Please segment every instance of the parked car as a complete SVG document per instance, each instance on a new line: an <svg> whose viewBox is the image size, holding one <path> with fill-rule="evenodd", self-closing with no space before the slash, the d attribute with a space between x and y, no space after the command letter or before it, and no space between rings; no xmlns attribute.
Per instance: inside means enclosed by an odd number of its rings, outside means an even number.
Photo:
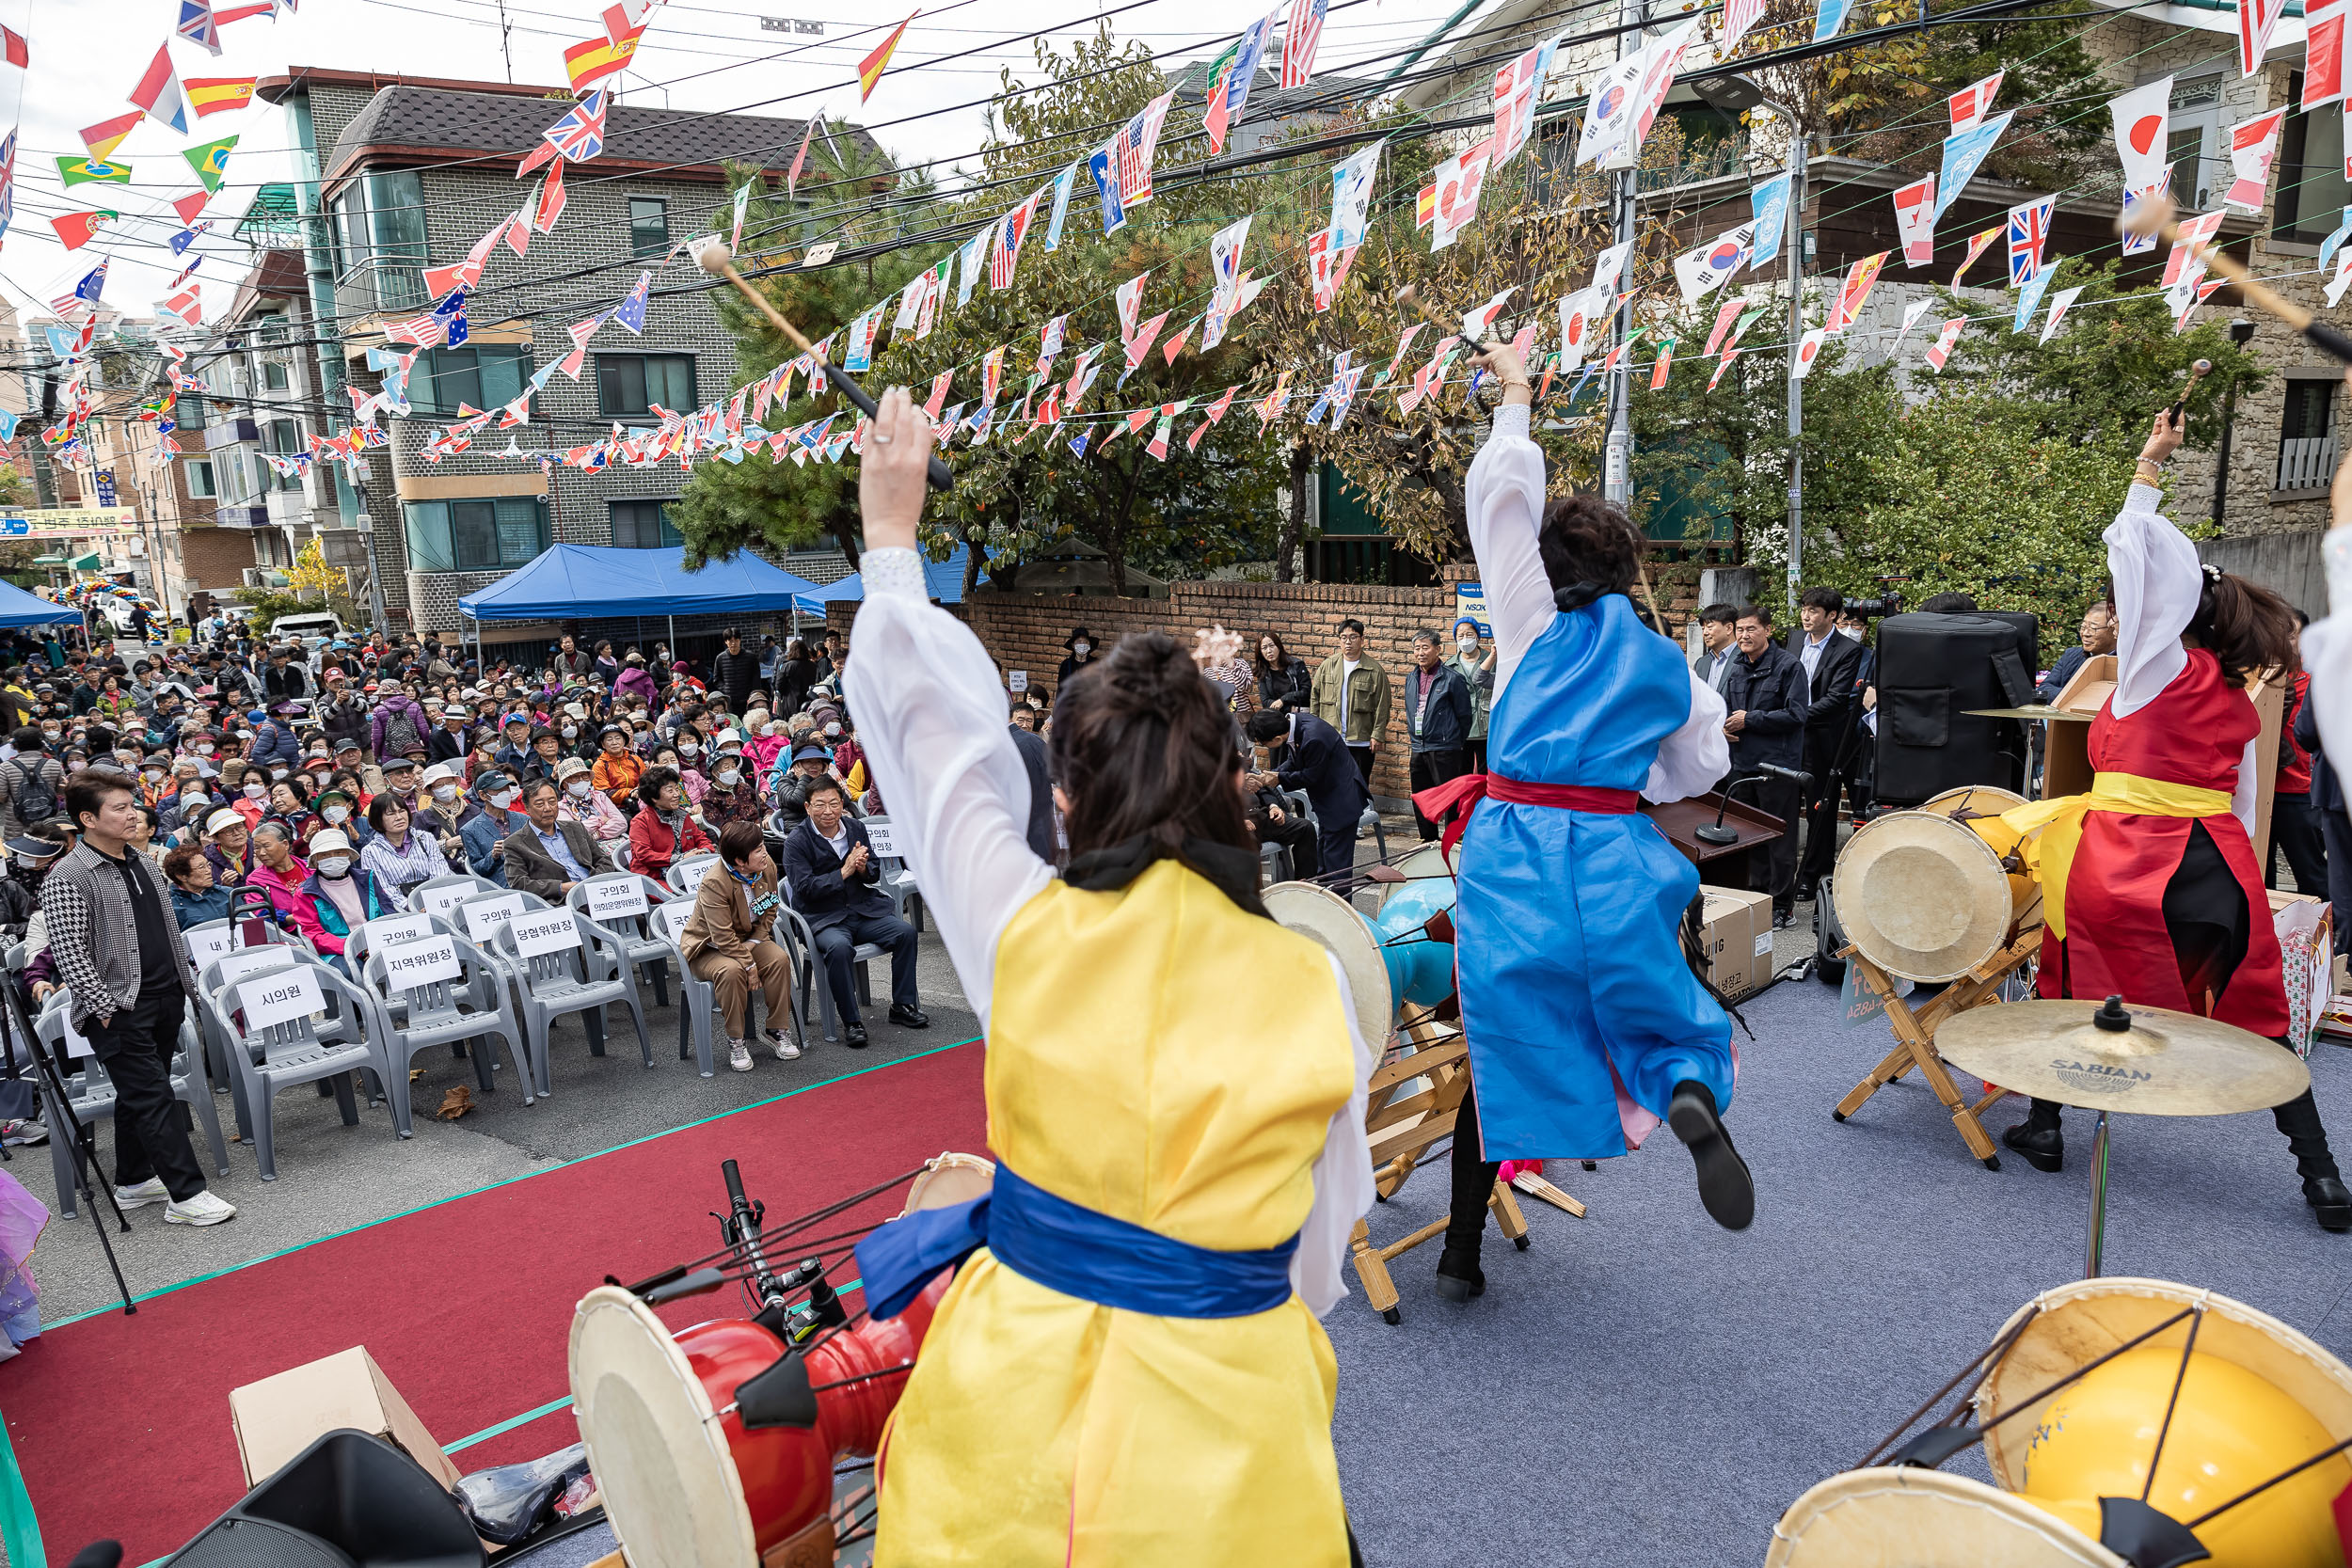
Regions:
<svg viewBox="0 0 2352 1568"><path fill-rule="evenodd" d="M270 626L266 641L273 642L288 642L300 640L339 638L345 634L345 627L339 614L330 610L319 610L281 616Z"/></svg>

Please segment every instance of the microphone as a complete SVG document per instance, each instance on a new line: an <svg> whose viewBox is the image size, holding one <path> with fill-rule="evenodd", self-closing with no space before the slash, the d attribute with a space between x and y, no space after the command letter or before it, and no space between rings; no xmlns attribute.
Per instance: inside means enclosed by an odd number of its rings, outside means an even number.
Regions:
<svg viewBox="0 0 2352 1568"><path fill-rule="evenodd" d="M1717 817L1712 824L1703 824L1692 830L1693 836L1703 842L1719 846L1735 845L1739 839L1738 829L1724 826L1724 816L1732 793L1742 784L1760 784L1763 776L1770 775L1795 782L1802 787L1810 785L1813 777L1808 773L1770 764L1753 764L1753 770L1732 781L1723 789Z"/></svg>

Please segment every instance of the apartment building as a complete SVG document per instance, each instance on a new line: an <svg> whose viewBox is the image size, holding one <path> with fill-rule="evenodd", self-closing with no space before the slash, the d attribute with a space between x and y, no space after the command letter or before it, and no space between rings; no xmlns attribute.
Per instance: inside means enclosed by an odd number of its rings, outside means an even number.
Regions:
<svg viewBox="0 0 2352 1568"><path fill-rule="evenodd" d="M541 554L556 542L651 548L680 543L666 512L687 477L679 468L549 471L507 453L581 445L618 423L653 423L653 404L687 411L741 379L734 347L690 258L663 263L676 243L708 230L726 199L725 166L756 164L780 186L803 134L802 120L612 104L600 156L565 166L567 204L551 232L532 236L527 259L499 249L468 306L469 337L462 345L423 350L407 382L413 418L389 420L389 445L369 451L358 492L333 474L311 506L369 526L372 554L393 627L430 633L456 630L458 599ZM309 159L296 183L304 287L316 318L321 404L348 409L347 384L371 393L382 386L367 351L386 346L385 327L428 309L422 269L461 261L479 238L531 195L514 166L572 100L562 89L304 68L261 82L260 95L286 112L293 142ZM420 454L426 436L465 404L491 410L517 396L536 370L571 353L570 325L617 303L645 267L656 273L642 336L610 324L593 341L579 381L553 375L533 402L530 423L478 438L472 451L433 464Z"/></svg>

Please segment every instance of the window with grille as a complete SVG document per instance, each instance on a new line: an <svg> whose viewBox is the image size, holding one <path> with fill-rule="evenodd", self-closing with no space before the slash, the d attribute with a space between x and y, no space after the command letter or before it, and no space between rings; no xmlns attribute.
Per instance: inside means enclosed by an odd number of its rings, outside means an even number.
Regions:
<svg viewBox="0 0 2352 1568"><path fill-rule="evenodd" d="M2316 379L2293 379L2286 383L2276 488L2281 490L2308 490L2327 487L2332 480L2338 446L2336 380Z"/></svg>

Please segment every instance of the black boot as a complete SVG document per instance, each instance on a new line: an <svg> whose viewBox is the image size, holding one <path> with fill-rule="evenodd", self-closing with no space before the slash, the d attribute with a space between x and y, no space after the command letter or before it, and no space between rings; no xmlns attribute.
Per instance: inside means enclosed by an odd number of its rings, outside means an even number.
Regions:
<svg viewBox="0 0 2352 1568"><path fill-rule="evenodd" d="M2017 1152L2034 1168L2046 1172L2057 1172L2062 1169L2063 1145L2059 1103L2036 1099L2031 1101L2027 1119L2010 1128L2003 1133L2003 1144Z"/></svg>
<svg viewBox="0 0 2352 1568"><path fill-rule="evenodd" d="M1700 1196L1708 1214L1726 1229L1740 1230L1751 1225L1756 1206L1752 1176L1722 1123L1712 1093L1704 1084L1685 1080L1675 1087L1666 1119L1674 1133L1686 1144L1694 1159Z"/></svg>
<svg viewBox="0 0 2352 1568"><path fill-rule="evenodd" d="M1486 1284L1480 1264L1481 1243L1499 1163L1484 1161L1474 1095L1467 1092L1455 1122L1451 1165L1450 1211L1443 1249L1438 1266L1438 1293L1450 1300L1463 1303L1483 1293Z"/></svg>
<svg viewBox="0 0 2352 1568"><path fill-rule="evenodd" d="M2341 1179L2312 1091L2308 1088L2301 1096L2274 1108L2274 1119L2296 1157L2305 1197L2323 1228L2335 1233L2352 1230L2352 1192Z"/></svg>

